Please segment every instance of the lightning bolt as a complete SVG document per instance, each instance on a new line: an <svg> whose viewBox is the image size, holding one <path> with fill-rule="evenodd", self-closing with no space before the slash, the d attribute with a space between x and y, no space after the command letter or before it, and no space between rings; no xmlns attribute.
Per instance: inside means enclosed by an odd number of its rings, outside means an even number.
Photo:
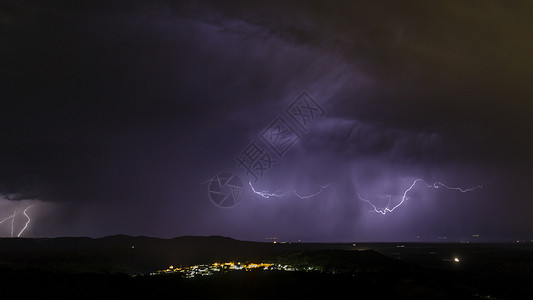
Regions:
<svg viewBox="0 0 533 300"><path fill-rule="evenodd" d="M1 224L9 220L11 220L11 237L14 237L14 225L15 219L17 215L20 211L17 209L15 209L14 213L11 215L1 220L0 223ZM17 234L17 237L20 237L22 234L27 228L31 221L31 219L27 213L28 209L34 205L30 205L23 210L23 213L27 220L24 226L21 231Z"/></svg>
<svg viewBox="0 0 533 300"><path fill-rule="evenodd" d="M27 220L24 226L17 236L18 237L22 236L21 235L26 229L31 221L31 219L26 212L28 212L26 211L34 205L31 205L29 206L25 209L24 209L23 213L27 219Z"/></svg>
<svg viewBox="0 0 533 300"><path fill-rule="evenodd" d="M13 237L14 223L15 217L17 213L17 210L15 210L13 214L7 217L1 221L0 220L0 224L1 224L11 219L11 237Z"/></svg>
<svg viewBox="0 0 533 300"><path fill-rule="evenodd" d="M15 218L18 212L18 209L15 209L15 211L11 220L11 237L13 237L14 224Z"/></svg>
<svg viewBox="0 0 533 300"><path fill-rule="evenodd" d="M464 189L457 187L450 187L440 182L437 182L433 184L433 188L438 189L440 185L441 186L447 188L445 189L454 190L458 190L462 192L463 193L470 192L478 189L483 188L483 185L478 185L471 188Z"/></svg>
<svg viewBox="0 0 533 300"><path fill-rule="evenodd" d="M10 219L14 217L14 215L12 215L7 217L1 221L0 220L0 224L1 224Z"/></svg>
<svg viewBox="0 0 533 300"><path fill-rule="evenodd" d="M252 184L251 180L250 179L249 184L252 190L255 194L259 195L264 198L269 198L274 197L278 198L285 197L287 193L287 191L279 190L272 193L267 191L260 191L256 190ZM329 184L324 186L320 185L318 186L320 187L319 191L309 195L301 195L294 189L291 191L295 194L294 195L301 199L306 199L311 198L319 194L325 189L331 185Z"/></svg>
<svg viewBox="0 0 533 300"><path fill-rule="evenodd" d="M322 191L330 186L330 184L329 184L322 186L323 185L319 185L320 189L315 193L305 196L299 195L296 190L293 190L294 194L301 199L307 199L315 196L321 193Z"/></svg>
<svg viewBox="0 0 533 300"><path fill-rule="evenodd" d="M259 195L264 198L268 198L273 197L279 198L284 197L284 193L278 194L278 192L270 193L267 191L257 191L252 184L251 180L250 178L249 184L252 190L255 194Z"/></svg>
<svg viewBox="0 0 533 300"><path fill-rule="evenodd" d="M483 185L479 185L469 188L464 189L459 187L451 187L440 182L436 182L432 184L427 184L424 180L419 178L414 181L404 192L400 202L391 208L389 208L391 195L387 195L389 202L385 208L378 208L369 200L362 198L360 194L357 194L359 200L363 201L371 205L375 212L384 215L388 213L392 213L395 209L402 205L405 201L409 199L407 195L415 186L419 182L423 183L428 188L438 189L442 187L451 190L457 190L463 193L470 192L479 189L483 187Z"/></svg>

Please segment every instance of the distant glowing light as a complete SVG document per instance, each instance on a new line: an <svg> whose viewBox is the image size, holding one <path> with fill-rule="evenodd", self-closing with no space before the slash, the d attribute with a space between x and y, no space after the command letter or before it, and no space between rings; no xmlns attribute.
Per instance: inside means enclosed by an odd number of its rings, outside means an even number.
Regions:
<svg viewBox="0 0 533 300"><path fill-rule="evenodd" d="M459 258L455 257L453 261L456 263L459 263L460 262Z"/></svg>

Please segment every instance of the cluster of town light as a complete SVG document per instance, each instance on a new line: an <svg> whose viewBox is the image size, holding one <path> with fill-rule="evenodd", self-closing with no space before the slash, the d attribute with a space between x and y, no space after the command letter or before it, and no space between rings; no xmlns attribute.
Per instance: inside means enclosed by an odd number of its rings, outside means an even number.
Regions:
<svg viewBox="0 0 533 300"><path fill-rule="evenodd" d="M178 267L170 266L169 268L150 273L150 275L173 274L180 274L186 278L192 278L196 276L206 276L230 270L242 270L246 271L255 270L268 270L291 271L317 271L320 269L313 267L295 267L290 265L286 265L267 263L247 263L233 262L219 263L217 262L210 265L195 265L183 267Z"/></svg>

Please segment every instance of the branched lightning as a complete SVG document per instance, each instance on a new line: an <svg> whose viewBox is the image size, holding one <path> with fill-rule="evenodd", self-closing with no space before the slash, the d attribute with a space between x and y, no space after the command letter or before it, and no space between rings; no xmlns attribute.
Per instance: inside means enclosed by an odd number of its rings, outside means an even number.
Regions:
<svg viewBox="0 0 533 300"><path fill-rule="evenodd" d="M260 191L256 190L252 184L251 180L250 179L249 184L252 190L255 194L259 195L264 198L269 198L274 197L279 198L287 196L288 191L279 190L272 193L273 192L264 191ZM301 199L307 199L315 196L319 194L331 184L324 185L324 186L320 185L318 186L320 187L319 191L309 195L301 195L294 189L291 191L295 194L294 195Z"/></svg>
<svg viewBox="0 0 533 300"><path fill-rule="evenodd" d="M14 214L12 215L11 215L7 217L1 221L0 220L0 224L1 224L8 220L12 218L14 218Z"/></svg>
<svg viewBox="0 0 533 300"><path fill-rule="evenodd" d="M17 209L15 209L14 213L11 215L3 219L0 223L1 224L9 220L11 220L11 237L13 237L14 225L14 221L17 213L18 213Z"/></svg>
<svg viewBox="0 0 533 300"><path fill-rule="evenodd" d="M459 187L451 187L440 182L436 182L432 184L427 184L424 180L419 178L419 179L414 180L414 182L405 190L403 194L400 202L391 208L390 207L390 200L392 196L388 195L389 201L385 208L378 208L368 200L361 197L360 194L357 194L359 200L363 201L371 205L375 213L379 213L384 215L392 212L397 208L402 205L405 201L409 199L407 195L415 186L418 182L425 184L427 188L431 188L438 189L441 187L451 190L457 190L463 193L470 192L478 189L483 187L483 185L479 185L469 188L464 189Z"/></svg>
<svg viewBox="0 0 533 300"><path fill-rule="evenodd" d="M16 216L20 213L19 209L15 209L14 213L11 215L1 220L0 223L1 224L9 220L11 220L11 237L14 237L14 225ZM25 224L21 230L17 235L19 238L22 234L27 228L31 221L31 219L27 212L28 209L34 205L30 205L23 210L23 213L27 220Z"/></svg>

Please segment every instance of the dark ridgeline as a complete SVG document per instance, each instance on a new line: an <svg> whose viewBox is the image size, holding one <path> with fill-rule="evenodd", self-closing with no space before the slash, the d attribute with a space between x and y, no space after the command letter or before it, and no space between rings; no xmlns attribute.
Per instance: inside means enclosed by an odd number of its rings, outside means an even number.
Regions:
<svg viewBox="0 0 533 300"><path fill-rule="evenodd" d="M358 298L392 297L404 299L448 299L479 298L489 296L506 298L517 298L532 291L533 249L532 244L428 244L418 243L396 244L388 243L374 244L274 243L247 242L219 236L164 239L118 235L99 239L83 238L24 239L14 238L0 239L0 277L7 299L40 297L100 299L142 296L153 297L245 298L328 298L340 296L345 293ZM176 274L155 276L141 275L171 266L182 266L230 261L253 262L271 262L296 266L318 266L322 271L305 272L267 271L262 270L236 271L198 278L186 279ZM454 262L453 257L460 257L460 262Z"/></svg>
<svg viewBox="0 0 533 300"><path fill-rule="evenodd" d="M336 249L353 249L352 244L296 243L269 243L241 241L230 238L217 236L203 237L184 236L172 239L162 239L147 237L133 237L122 235L94 239L81 237L68 238L36 239L0 239L0 254L3 258L3 265L7 267L27 268L74 273L86 272L107 273L122 273L133 275L141 273L149 273L159 269L166 268L170 265L187 265L229 261L251 261L255 262L276 260L288 253L292 255L296 253L305 253L311 250ZM364 252L351 252L351 256L361 256L360 261L367 261L371 254ZM390 261L391 260L375 252L371 255ZM379 261L374 258L374 262Z"/></svg>

